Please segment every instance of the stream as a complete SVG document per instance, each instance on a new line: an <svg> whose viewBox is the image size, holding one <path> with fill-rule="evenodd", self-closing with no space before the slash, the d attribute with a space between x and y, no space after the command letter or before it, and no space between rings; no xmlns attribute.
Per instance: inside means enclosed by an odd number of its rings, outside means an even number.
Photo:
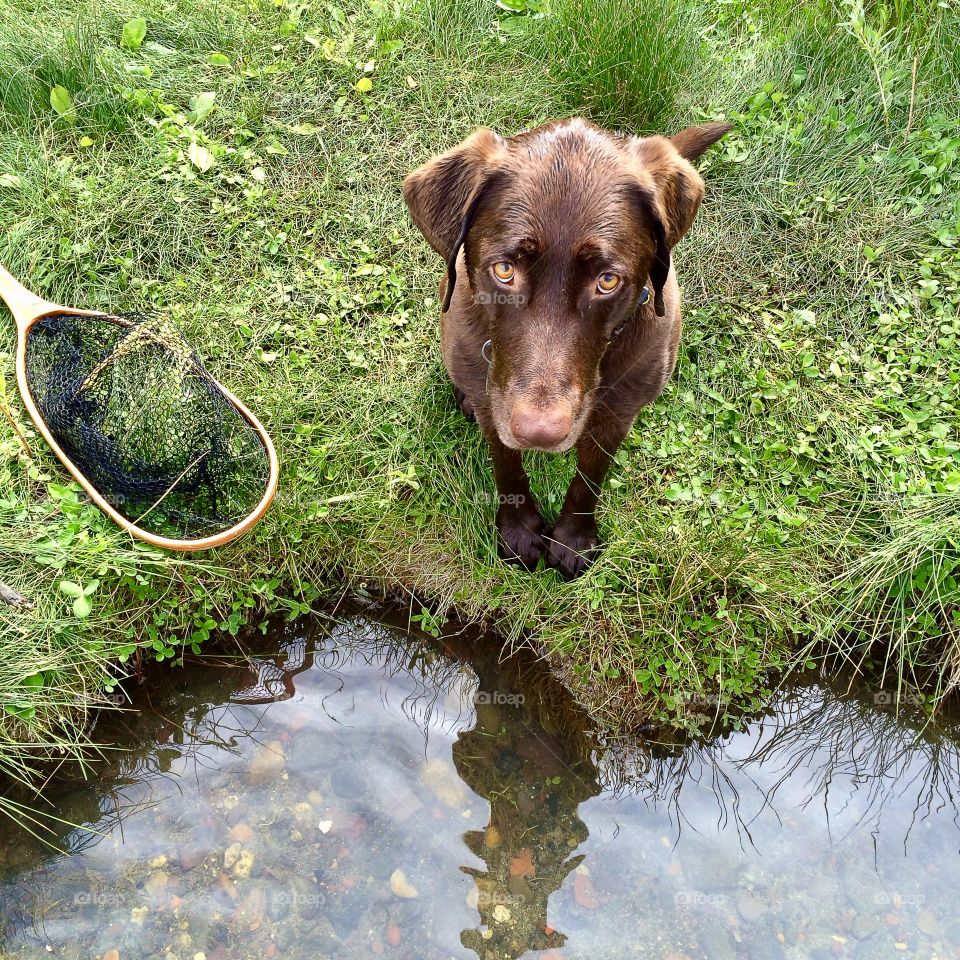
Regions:
<svg viewBox="0 0 960 960"><path fill-rule="evenodd" d="M496 642L466 633L436 641L362 612L278 627L252 662L221 657L153 673L122 712L101 718L94 739L115 745L87 776L50 785L47 813L56 816L51 847L4 823L0 837L0 957L120 960L260 960L264 958L480 958L718 960L827 958L955 960L960 957L960 734L947 722L923 725L886 690L836 690L823 681L790 685L741 729L708 739L599 745L567 694L521 657L502 663Z"/></svg>

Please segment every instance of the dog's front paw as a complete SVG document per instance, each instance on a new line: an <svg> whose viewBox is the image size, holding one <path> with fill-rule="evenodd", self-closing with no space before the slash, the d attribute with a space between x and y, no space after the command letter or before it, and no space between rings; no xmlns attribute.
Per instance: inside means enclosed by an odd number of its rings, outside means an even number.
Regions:
<svg viewBox="0 0 960 960"><path fill-rule="evenodd" d="M594 560L599 548L599 541L595 519L591 516L576 516L568 520L560 519L552 532L547 535L547 565L558 570L565 579L574 579L582 575Z"/></svg>
<svg viewBox="0 0 960 960"><path fill-rule="evenodd" d="M545 542L543 538L544 524L537 509L521 510L514 506L503 505L497 513L498 545L500 557L507 562L517 564L529 569L535 568L545 549Z"/></svg>

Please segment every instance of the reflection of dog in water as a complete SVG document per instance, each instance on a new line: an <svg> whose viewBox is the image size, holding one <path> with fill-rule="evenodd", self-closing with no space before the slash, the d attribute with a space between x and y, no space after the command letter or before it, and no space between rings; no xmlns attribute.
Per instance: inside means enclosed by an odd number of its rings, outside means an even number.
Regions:
<svg viewBox="0 0 960 960"><path fill-rule="evenodd" d="M549 927L547 916L548 898L584 858L571 854L588 836L587 828L577 815L577 805L600 792L595 771L589 763L568 760L568 753L517 705L503 705L478 701L476 727L461 734L453 748L453 758L460 777L491 804L491 818L486 830L467 832L463 839L471 851L488 865L486 871L470 867L461 868L475 879L477 888L474 894L481 921L480 928L462 931L461 942L483 960L488 956L517 958L528 951L555 949L565 944L566 935ZM481 676L481 689L492 679Z"/></svg>

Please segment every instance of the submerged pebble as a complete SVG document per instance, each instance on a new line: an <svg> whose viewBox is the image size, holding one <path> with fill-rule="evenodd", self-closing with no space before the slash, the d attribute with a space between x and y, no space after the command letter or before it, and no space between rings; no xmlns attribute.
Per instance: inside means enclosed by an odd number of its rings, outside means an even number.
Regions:
<svg viewBox="0 0 960 960"><path fill-rule="evenodd" d="M256 859L254 853L237 842L230 845L224 852L223 863L225 869L231 870L236 877L244 879L250 877Z"/></svg>
<svg viewBox="0 0 960 960"><path fill-rule="evenodd" d="M767 904L759 897L750 891L743 889L738 889L736 896L736 907L741 917L748 923L755 923L765 915L768 911Z"/></svg>
<svg viewBox="0 0 960 960"><path fill-rule="evenodd" d="M282 744L279 740L273 740L261 746L254 755L247 768L247 779L253 785L257 785L274 778L281 774L285 768L286 758Z"/></svg>
<svg viewBox="0 0 960 960"><path fill-rule="evenodd" d="M408 881L403 871L399 868L394 870L390 877L390 888L394 895L401 898L410 899L418 897L419 893L416 887Z"/></svg>
<svg viewBox="0 0 960 960"><path fill-rule="evenodd" d="M466 802L467 794L466 787L458 775L453 764L433 757L426 762L421 771L421 777L427 787L445 806L455 809L459 808Z"/></svg>
<svg viewBox="0 0 960 960"><path fill-rule="evenodd" d="M229 833L230 840L243 844L249 843L253 838L254 834L252 828L247 824L242 822L233 826Z"/></svg>

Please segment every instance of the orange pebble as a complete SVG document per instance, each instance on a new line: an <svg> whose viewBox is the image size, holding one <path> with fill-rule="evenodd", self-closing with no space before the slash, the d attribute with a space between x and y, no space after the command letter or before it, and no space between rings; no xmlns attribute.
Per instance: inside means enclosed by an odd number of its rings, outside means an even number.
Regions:
<svg viewBox="0 0 960 960"><path fill-rule="evenodd" d="M510 860L509 871L511 877L536 877L536 870L533 862L532 851L530 848L522 848L517 855Z"/></svg>
<svg viewBox="0 0 960 960"><path fill-rule="evenodd" d="M254 833L251 827L244 823L237 823L230 831L229 836L234 842L247 843L253 838Z"/></svg>
<svg viewBox="0 0 960 960"><path fill-rule="evenodd" d="M389 923L387 929L387 940L390 945L395 947L400 945L402 938L401 929L395 923Z"/></svg>
<svg viewBox="0 0 960 960"><path fill-rule="evenodd" d="M574 878L574 891L575 899L578 905L587 909L594 909L598 907L599 903L595 895L592 881L588 875L577 873Z"/></svg>
<svg viewBox="0 0 960 960"><path fill-rule="evenodd" d="M310 718L309 715L303 712L299 712L292 717L289 725L291 732L296 732L306 726Z"/></svg>

